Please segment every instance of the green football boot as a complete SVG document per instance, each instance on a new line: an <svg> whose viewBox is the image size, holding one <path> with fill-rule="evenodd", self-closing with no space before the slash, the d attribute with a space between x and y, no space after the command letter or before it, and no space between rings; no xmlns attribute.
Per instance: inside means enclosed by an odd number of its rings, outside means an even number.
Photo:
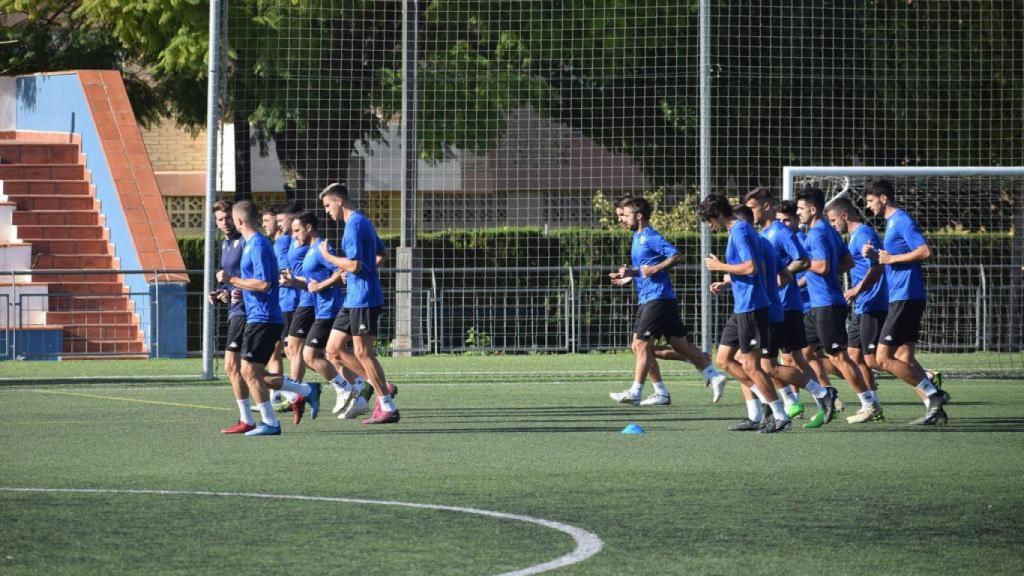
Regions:
<svg viewBox="0 0 1024 576"><path fill-rule="evenodd" d="M822 427L825 423L826 416L824 410L819 410L809 422L803 425L803 429L813 429Z"/></svg>
<svg viewBox="0 0 1024 576"><path fill-rule="evenodd" d="M790 419L804 419L805 408L803 403L798 402L798 403L791 405L785 407L786 413Z"/></svg>

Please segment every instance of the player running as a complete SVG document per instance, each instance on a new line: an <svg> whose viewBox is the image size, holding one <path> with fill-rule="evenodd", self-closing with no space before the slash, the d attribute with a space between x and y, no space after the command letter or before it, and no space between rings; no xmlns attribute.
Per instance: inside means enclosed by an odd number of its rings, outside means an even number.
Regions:
<svg viewBox="0 0 1024 576"><path fill-rule="evenodd" d="M246 432L246 436L280 435L281 427L270 402L269 389L283 389L299 394L295 408L296 423L300 420L304 402L309 402L312 417L316 419L319 409L320 386L296 382L289 378L267 374L266 365L280 339L284 319L280 309L278 288L279 273L271 242L256 230L257 209L251 201L240 201L232 207L232 215L235 227L245 240L238 277L224 270L217 272L218 281L241 290L245 304L246 320L242 346L241 374L257 404L262 420L261 424Z"/></svg>
<svg viewBox="0 0 1024 576"><path fill-rule="evenodd" d="M877 362L881 368L924 393L928 397L926 416L909 423L913 425L944 425L948 418L944 408L950 396L933 383L915 357L915 348L918 340L927 297L921 263L931 256L931 249L913 217L897 205L894 187L889 180L878 180L868 184L865 189L866 207L875 214L885 216L886 228L882 249L868 241L861 250L864 256L885 266L885 277L888 287L889 308L881 333L876 354Z"/></svg>
<svg viewBox="0 0 1024 576"><path fill-rule="evenodd" d="M696 210L699 219L715 231L728 230L728 241L724 263L712 253L705 258L705 264L709 271L727 274L734 298L733 313L722 331L719 364L726 365L722 360L722 349L742 352L739 362L747 379L740 383L747 386L770 406L773 415L763 428L759 426L762 416L760 403L746 394L748 413L744 429L768 434L787 430L792 423L761 364L761 348L768 338L769 301L764 278L766 271L761 242L752 225L736 217L727 199L720 194L711 194L699 203ZM739 424L732 429L741 429Z"/></svg>
<svg viewBox="0 0 1024 576"><path fill-rule="evenodd" d="M675 247L650 226L651 204L644 198L633 198L624 206L623 217L628 228L634 232L631 250L631 266L624 266L609 275L613 282L633 278L640 302L633 330L632 348L636 356L633 385L627 390L610 394L611 399L621 403L645 405L671 405L671 396L663 382L654 382L654 394L642 400L643 387L654 359L653 340L661 336L666 337L672 349L693 364L707 381L725 378L714 367L703 353L688 340L688 328L683 324L677 299L672 287L668 269L682 262L682 256Z"/></svg>

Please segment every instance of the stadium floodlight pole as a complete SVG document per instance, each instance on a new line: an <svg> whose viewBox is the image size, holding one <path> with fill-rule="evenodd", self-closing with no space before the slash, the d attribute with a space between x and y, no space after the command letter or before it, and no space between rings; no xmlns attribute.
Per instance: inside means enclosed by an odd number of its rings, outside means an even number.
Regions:
<svg viewBox="0 0 1024 576"><path fill-rule="evenodd" d="M418 109L418 93L417 76L419 0L403 0L402 5L403 20L402 35L402 92L401 143L402 158L401 169L401 203L400 244L396 254L398 271L396 275L396 325L394 355L399 356L411 355L417 344L415 332L417 324L416 309L414 302L417 289L413 270L418 264L415 257L417 205L418 165L417 117Z"/></svg>
<svg viewBox="0 0 1024 576"><path fill-rule="evenodd" d="M211 208L216 199L218 156L218 99L220 92L221 31L223 22L223 0L211 0L209 9L208 48L207 142L207 168L205 214L204 221L204 295L213 290L214 272L214 218ZM213 307L205 296L203 300L203 336L202 340L203 372L202 376L204 380L213 380Z"/></svg>
<svg viewBox="0 0 1024 576"><path fill-rule="evenodd" d="M700 0L699 5L699 114L700 118L699 143L700 198L704 200L711 192L711 124L710 57L710 0ZM701 266L701 287L700 291L701 309L701 347L706 352L710 352L711 346L710 330L711 326L711 303L708 288L711 283L711 273L705 266ZM701 223L700 236L701 259L710 254L711 246L710 229L706 223Z"/></svg>

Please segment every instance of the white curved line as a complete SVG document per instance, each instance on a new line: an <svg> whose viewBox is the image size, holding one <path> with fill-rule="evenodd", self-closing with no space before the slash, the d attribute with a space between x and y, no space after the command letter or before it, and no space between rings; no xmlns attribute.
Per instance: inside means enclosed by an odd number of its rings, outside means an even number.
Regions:
<svg viewBox="0 0 1024 576"><path fill-rule="evenodd" d="M1 492L113 494L169 495L236 497L378 505L431 510L448 511L529 523L560 531L572 537L576 544L575 549L569 553L547 562L500 574L497 576L526 576L541 573L581 562L598 553L603 548L603 541L594 533L574 526L555 521L528 516L473 508L395 501L354 498L230 492L170 490L124 489L54 488L0 487Z"/></svg>

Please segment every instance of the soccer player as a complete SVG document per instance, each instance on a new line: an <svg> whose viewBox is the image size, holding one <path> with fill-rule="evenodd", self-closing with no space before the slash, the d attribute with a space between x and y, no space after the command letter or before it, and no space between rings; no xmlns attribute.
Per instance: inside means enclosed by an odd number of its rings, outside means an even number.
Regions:
<svg viewBox="0 0 1024 576"><path fill-rule="evenodd" d="M326 187L320 194L321 201L328 215L336 221L341 220L345 222L341 248L344 256L330 254L327 243L319 243L318 251L324 260L347 274L347 287L342 309L333 324L327 347L327 355L340 357L343 364L359 367L377 395L377 401L372 415L361 423L365 425L399 423L400 413L392 398L394 390L389 387L383 369L375 355L374 342L384 298L376 261L382 244L370 220L358 212L351 203L345 184L335 183ZM359 393L352 387L346 390L352 402ZM355 356L347 350L347 344L352 341Z"/></svg>
<svg viewBox="0 0 1024 576"><path fill-rule="evenodd" d="M295 216L291 222L293 239L307 248L300 269L301 276L289 276L291 281L305 282L313 299L314 319L304 340L303 358L305 363L311 367L328 382L332 383L339 391L339 401L345 384L353 380L356 376L342 366L342 371L347 372L348 377L339 376L338 368L325 358L324 352L330 337L334 320L340 310L345 294L340 288L344 275L342 271L325 260L319 251L319 245L328 241L319 236L319 220L314 212L305 211ZM350 417L366 409L366 399L357 397L334 412L343 418ZM328 254L335 255L334 248L328 245Z"/></svg>
<svg viewBox="0 0 1024 576"><path fill-rule="evenodd" d="M229 305L227 338L224 353L224 369L228 377L239 411L239 420L233 425L220 431L225 434L242 434L255 428L248 388L242 378L240 370L240 359L246 315L242 292L221 282L217 289L208 296L210 303L219 302ZM221 200L214 203L213 208L216 224L224 237L221 246L221 269L231 275L240 275L240 265L244 241L236 229L231 215L233 202L226 200Z"/></svg>
<svg viewBox="0 0 1024 576"><path fill-rule="evenodd" d="M665 388L657 358L678 361L688 361L687 357L677 352L670 346L655 346L649 368L648 375L656 390ZM711 388L713 394L712 400L715 404L721 399L728 377L714 368L709 357L705 354L706 363L695 365L704 380L705 386ZM625 217L625 207L632 199L626 195L615 202L615 210L618 223L624 229L629 230ZM633 278L628 276L616 278L613 272L612 284L619 286L624 286L632 282ZM637 396L642 393L642 387Z"/></svg>
<svg viewBox="0 0 1024 576"><path fill-rule="evenodd" d="M880 331L887 315L888 303L888 291L884 276L884 266L871 261L863 255L863 247L868 244L881 245L881 240L872 227L864 222L855 206L848 198L841 197L832 201L826 208L827 217L831 225L839 234L849 234L848 248L855 262L850 272L850 288L843 294L847 301L853 303L854 309L848 325L848 346L851 358L863 375L868 392L861 400L861 408L856 414L847 418L849 423L860 423L884 419L883 410L877 395L877 384L872 370L879 368L875 356Z"/></svg>
<svg viewBox="0 0 1024 576"><path fill-rule="evenodd" d="M261 211L261 224L264 234L273 244L274 253L276 258L278 252L277 241L281 235L280 231L277 225L277 214L280 210L280 206L276 205L266 205ZM282 335L272 354L271 358L267 363L267 368L268 372L276 374L283 374L283 364L281 359L283 348L283 341L286 335ZM287 331L287 322L283 330ZM275 400L273 392L271 402Z"/></svg>
<svg viewBox="0 0 1024 576"><path fill-rule="evenodd" d="M928 399L928 408L924 417L910 422L914 425L939 425L947 423L947 415L944 408L950 397L941 389L936 387L916 359L915 352L927 298L921 263L931 256L930 247L914 219L897 205L894 187L889 180L875 180L865 187L866 206L875 214L885 216L886 228L882 249L868 241L863 248L863 255L885 266L889 305L887 316L882 327L876 355L877 362L881 368L924 393Z"/></svg>
<svg viewBox="0 0 1024 576"><path fill-rule="evenodd" d="M776 288L783 307L783 322L770 327L773 344L782 352L785 366L794 366L806 376L803 385L784 386L780 389L788 415L792 418L802 416L804 409L797 392L800 387L807 389L815 399L821 413L830 409L826 404L831 400L827 390L817 381L815 373L803 355L803 350L808 344L803 320L804 304L797 276L808 268L810 260L802 242L794 230L796 220L796 204L791 202L779 213L776 209L778 203L770 188L758 187L745 195L745 205L751 210L755 223L762 228L761 235L771 244L780 266L789 273L789 279Z"/></svg>
<svg viewBox="0 0 1024 576"><path fill-rule="evenodd" d="M807 328L809 345L804 353L813 352L820 348L829 356L832 363L862 401L873 402L871 394L857 365L852 361L847 350L848 336L846 331L847 303L839 283L840 275L853 267L853 259L838 233L825 220L825 203L823 190L809 186L798 193L798 213L801 223L808 226L806 245L811 261L806 278L810 297L811 309L805 321ZM829 423L834 412L819 421L813 420L804 427L813 428ZM829 388L830 395L836 396L835 388Z"/></svg>
<svg viewBox="0 0 1024 576"><path fill-rule="evenodd" d="M728 200L720 194L711 194L699 203L696 210L699 219L715 231L728 230L728 239L725 263L710 253L704 260L709 271L727 273L734 298L734 312L723 330L720 344L727 349L738 349L742 354L740 362L752 390L770 405L773 415L766 425L756 431L760 433L773 433L787 430L791 425L791 420L761 364L761 347L768 337L769 300L763 276L766 270L760 239L752 225L736 217ZM761 407L757 400L747 401L749 422L756 428L761 419ZM720 347L719 364L723 364Z"/></svg>
<svg viewBox="0 0 1024 576"><path fill-rule="evenodd" d="M280 358L279 351L283 349L284 355L289 361L289 374L293 380L302 381L305 371L301 350L289 341L290 327L293 322L303 288L284 282L282 277L279 281L279 299L284 321L284 325L281 336L281 343L275 350L274 358ZM274 213L274 237L273 247L279 270L283 274L290 269L289 252L293 243L291 236L291 221L298 208L293 204L279 205L270 208ZM272 398L279 396L281 401L274 403L276 412L283 412L291 409L296 399L295 394L283 390L272 392ZM281 368L283 374L283 364Z"/></svg>
<svg viewBox="0 0 1024 576"><path fill-rule="evenodd" d="M280 435L281 427L270 401L269 389L284 389L299 394L294 408L296 424L300 420L306 401L310 404L311 418L316 418L319 410L320 386L296 382L287 377L270 375L266 369L266 364L278 343L284 319L280 309L278 290L279 273L271 242L257 231L257 209L251 201L240 201L233 206L232 213L235 227L245 240L238 277L224 270L217 272L217 280L242 291L246 314L246 321L242 345L241 374L257 404L262 420L261 424L246 432L246 436Z"/></svg>
<svg viewBox="0 0 1024 576"><path fill-rule="evenodd" d="M633 386L623 392L611 393L610 397L617 402L644 405L671 405L671 397L663 382L654 382L655 392L646 399L642 399L643 386L654 358L653 340L661 336L666 337L671 348L694 365L708 381L721 377L704 354L687 339L688 329L682 322L677 298L672 288L668 269L682 262L683 258L676 248L650 226L651 205L645 198L633 198L625 205L623 215L627 227L634 232L631 250L631 266L624 266L610 275L613 281L633 277L639 299L639 308L633 330L632 348L636 356Z"/></svg>

